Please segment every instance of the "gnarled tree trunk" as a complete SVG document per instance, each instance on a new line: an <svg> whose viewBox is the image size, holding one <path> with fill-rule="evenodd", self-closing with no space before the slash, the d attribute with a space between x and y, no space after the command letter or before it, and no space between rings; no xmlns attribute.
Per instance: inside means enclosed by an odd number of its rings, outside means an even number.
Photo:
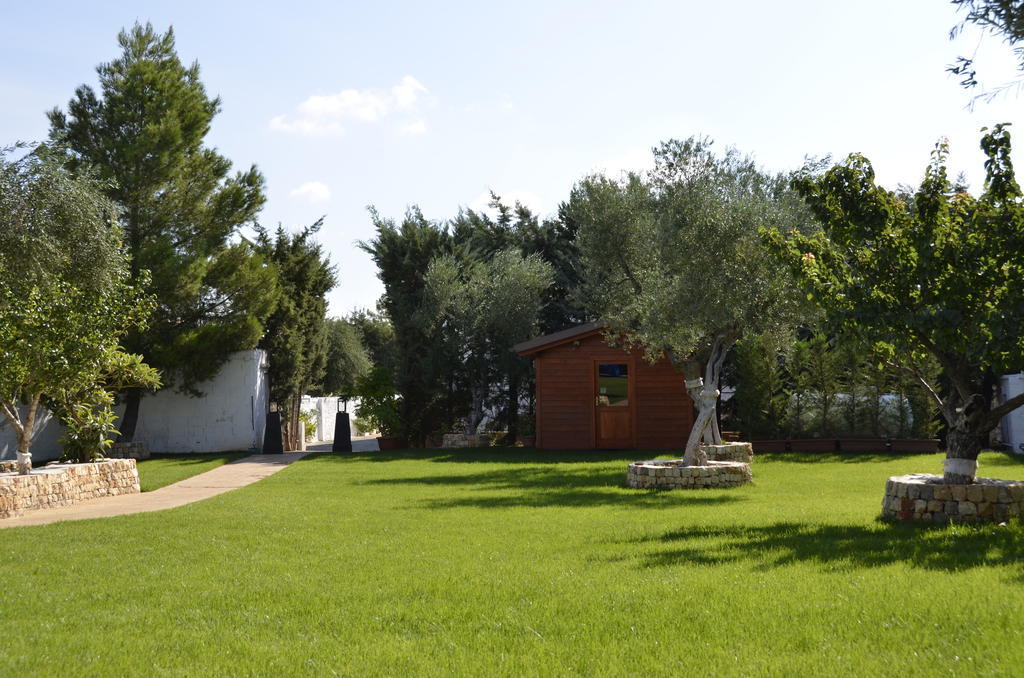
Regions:
<svg viewBox="0 0 1024 678"><path fill-rule="evenodd" d="M716 415L717 402L720 395L719 384L722 365L731 343L727 337L719 336L714 339L706 364L704 377L700 377L700 364L694 361L688 361L683 365L686 387L691 398L698 408L698 413L686 445L683 460L686 465L706 465L708 460L701 447L702 440L712 444L721 444L721 437L717 426Z"/></svg>
<svg viewBox="0 0 1024 678"><path fill-rule="evenodd" d="M980 394L975 394L963 401L954 393L946 402L943 409L943 414L949 425L947 436L947 456L943 463L944 467L943 482L947 484L970 484L975 481L977 470L977 458L983 446L983 441L992 427L988 400Z"/></svg>

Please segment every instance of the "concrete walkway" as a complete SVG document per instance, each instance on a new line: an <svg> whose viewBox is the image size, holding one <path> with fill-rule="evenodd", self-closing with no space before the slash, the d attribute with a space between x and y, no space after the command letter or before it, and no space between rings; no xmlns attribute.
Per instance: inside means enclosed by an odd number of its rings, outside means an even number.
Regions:
<svg viewBox="0 0 1024 678"><path fill-rule="evenodd" d="M290 452L282 454L254 455L228 463L209 471L150 492L93 499L68 506L30 511L21 516L0 520L0 528L46 524L61 521L90 519L170 509L204 499L251 484L277 472L293 462L305 456L310 452Z"/></svg>

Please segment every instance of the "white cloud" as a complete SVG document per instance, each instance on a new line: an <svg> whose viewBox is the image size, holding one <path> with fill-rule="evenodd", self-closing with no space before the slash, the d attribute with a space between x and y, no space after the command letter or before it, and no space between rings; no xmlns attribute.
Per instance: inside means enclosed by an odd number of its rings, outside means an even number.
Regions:
<svg viewBox="0 0 1024 678"><path fill-rule="evenodd" d="M329 199L331 195L328 186L321 182L317 181L311 181L303 184L297 188L291 191L289 195L293 197L303 197L307 199L311 202L321 202Z"/></svg>
<svg viewBox="0 0 1024 678"><path fill-rule="evenodd" d="M420 135L426 133L427 129L424 120L417 120L412 122L400 125L398 129L399 133L406 135Z"/></svg>
<svg viewBox="0 0 1024 678"><path fill-rule="evenodd" d="M308 135L336 135L344 133L346 124L351 122L373 123L398 113L415 113L423 103L430 104L434 101L426 87L412 76L407 75L389 89L346 89L334 94L311 96L297 106L295 113L291 115L278 115L270 120L271 130ZM422 134L426 128L422 121L414 121L400 126L401 133Z"/></svg>
<svg viewBox="0 0 1024 678"><path fill-rule="evenodd" d="M419 82L411 76L407 76L403 77L399 84L392 87L391 90L394 101L397 108L404 110L414 107L419 99L420 93L428 94L428 90Z"/></svg>

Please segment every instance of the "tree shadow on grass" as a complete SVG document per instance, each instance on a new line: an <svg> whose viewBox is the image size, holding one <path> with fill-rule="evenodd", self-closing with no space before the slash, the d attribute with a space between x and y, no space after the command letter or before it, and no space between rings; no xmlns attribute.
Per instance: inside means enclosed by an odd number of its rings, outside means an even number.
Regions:
<svg viewBox="0 0 1024 678"><path fill-rule="evenodd" d="M697 527L675 530L643 541L663 544L669 548L651 554L643 561L646 567L661 567L692 563L710 565L744 561L767 567L784 566L795 563L816 563L827 569L841 571L900 563L928 570L956 571L985 566L1015 566L1018 580L1024 584L1024 530L1020 524L1008 527L984 526L926 529L910 525L891 525L880 521L871 525L822 525L787 523L749 527Z"/></svg>
<svg viewBox="0 0 1024 678"><path fill-rule="evenodd" d="M832 463L872 463L897 461L915 457L926 458L936 458L936 454L922 454L918 455L902 453L848 453L828 452L824 453L804 452L774 452L755 454L755 461L779 462L809 464Z"/></svg>
<svg viewBox="0 0 1024 678"><path fill-rule="evenodd" d="M368 481L368 484L384 486L414 485L453 489L448 495L424 500L421 505L426 508L437 509L465 507L489 508L526 507L570 507L615 506L642 508L674 508L690 505L708 506L740 501L746 498L724 490L704 490L682 491L636 490L625 487L625 467L618 469L586 467L551 467L534 465L476 473L392 478Z"/></svg>
<svg viewBox="0 0 1024 678"><path fill-rule="evenodd" d="M416 460L440 463L498 463L521 464L588 463L614 461L628 462L662 457L682 457L682 451L620 450L536 450L532 448L500 447L485 448L431 449L414 449L382 452L324 453L338 461L387 462L406 460Z"/></svg>

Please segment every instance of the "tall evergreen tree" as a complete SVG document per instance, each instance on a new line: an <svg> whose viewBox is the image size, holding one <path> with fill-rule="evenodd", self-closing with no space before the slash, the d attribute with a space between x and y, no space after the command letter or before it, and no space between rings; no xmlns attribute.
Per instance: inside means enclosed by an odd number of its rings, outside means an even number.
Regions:
<svg viewBox="0 0 1024 678"><path fill-rule="evenodd" d="M255 347L263 331L263 321L275 304L276 290L273 271L262 263L246 242L232 243L241 226L252 223L265 200L263 175L254 167L231 175L231 162L202 143L221 102L208 96L199 76L199 64L183 65L176 53L172 28L160 35L147 23L119 33L120 58L98 66L99 92L87 85L78 87L65 112L55 108L49 114L52 139L63 139L70 148L70 167L91 166L109 185L108 196L121 206L132 281L138 283L143 269L153 274L144 290L156 298L157 306L146 332L132 332L125 340L125 349L142 355L169 380L178 378L180 387L194 391L195 384L214 375L232 351ZM133 439L143 390L129 389L121 439Z"/></svg>
<svg viewBox="0 0 1024 678"><path fill-rule="evenodd" d="M450 253L453 239L442 225L428 221L418 208L411 208L399 226L371 209L371 215L378 234L373 240L361 243L360 247L372 256L378 268L378 275L385 287L385 293L381 300L381 307L394 328L395 346L394 386L401 397L399 417L402 432L415 444L420 444L441 425L445 424L447 406L444 389L439 386L445 383L452 363L443 337L432 325L432 318L423 312L425 300L425 275L430 263L435 257Z"/></svg>
<svg viewBox="0 0 1024 678"><path fill-rule="evenodd" d="M322 247L312 239L322 225L323 219L295 234L289 234L280 226L272 236L267 230L257 225L256 247L259 253L277 269L281 293L274 309L267 321L267 330L260 346L268 351L269 363L270 396L281 411L286 412L286 433L289 449L298 449L300 442L298 427L302 395L312 386L320 384L324 376L327 360L326 294L336 285L335 271Z"/></svg>

